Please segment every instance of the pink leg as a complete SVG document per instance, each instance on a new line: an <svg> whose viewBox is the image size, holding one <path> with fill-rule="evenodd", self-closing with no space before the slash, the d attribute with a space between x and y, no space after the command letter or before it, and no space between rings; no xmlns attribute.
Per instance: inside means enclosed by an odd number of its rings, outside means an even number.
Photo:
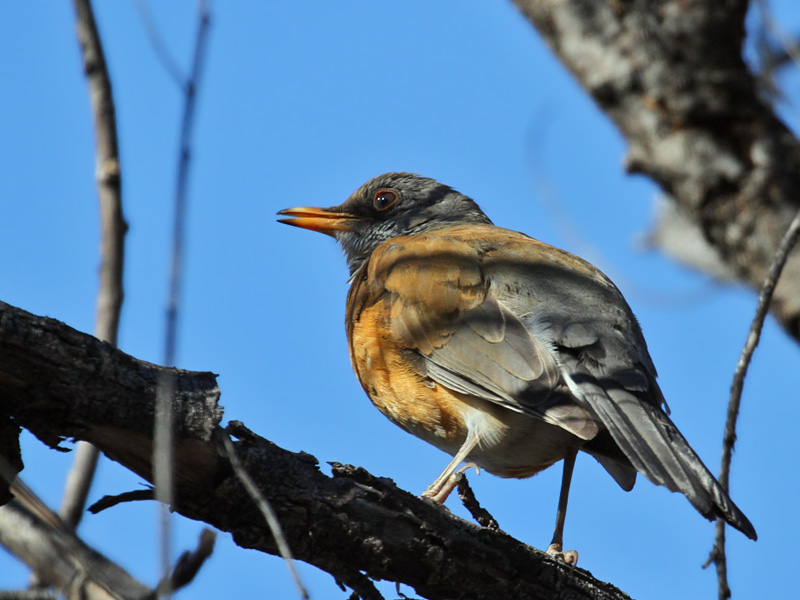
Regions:
<svg viewBox="0 0 800 600"><path fill-rule="evenodd" d="M462 446L441 474L436 479L422 494L423 497L428 497L439 503L443 503L455 487L457 485L455 481L455 474L459 465L463 462L478 443L479 439L479 435L470 432ZM471 466L477 469L477 466L473 463L469 463L463 468L465 469Z"/></svg>

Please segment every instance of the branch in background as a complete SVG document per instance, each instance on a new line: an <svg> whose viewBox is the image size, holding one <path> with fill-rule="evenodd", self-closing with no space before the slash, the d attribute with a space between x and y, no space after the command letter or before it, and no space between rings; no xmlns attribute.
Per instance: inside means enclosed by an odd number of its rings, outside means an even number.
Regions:
<svg viewBox="0 0 800 600"><path fill-rule="evenodd" d="M800 41L791 37L781 28L773 18L767 0L755 0L760 26L755 34L757 39L756 46L759 63L759 71L756 76L760 86L770 98L781 98L782 96L775 80L778 70L792 62L796 68L800 66Z"/></svg>
<svg viewBox="0 0 800 600"><path fill-rule="evenodd" d="M177 86L182 88L185 84L185 79L176 61L168 49L160 33L147 4L147 0L135 0L135 4L146 33L152 47L163 67Z"/></svg>
<svg viewBox="0 0 800 600"><path fill-rule="evenodd" d="M309 600L309 595L297 572L291 551L274 510L269 502L260 492L257 486L242 465L237 455L233 444L227 436L222 436L222 443L231 466L242 484L248 492L252 500L257 506L269 528L281 556L287 565L300 595L305 600Z"/></svg>
<svg viewBox="0 0 800 600"><path fill-rule="evenodd" d="M623 600L629 598L613 586L594 579L586 570L572 568L502 533L484 529L454 516L444 507L400 490L389 480L374 477L362 469L336 465L330 478L319 470L316 459L304 453L290 453L232 423L228 430L237 436L236 454L264 497L272 504L295 557L331 573L338 581L369 594L368 578L401 582L414 588L417 593L432 600L457 597L467 591L473 599L528 598ZM67 437L90 441L112 458L152 483L152 425L158 377L165 368L139 361L114 348L52 319L37 317L0 302L0 395L14 420L53 447ZM175 417L176 495L172 509L189 518L205 522L232 535L238 545L278 555L277 544L251 498L229 464L219 441L221 412L217 405L219 393L213 374L171 370L176 385L173 406Z"/></svg>
<svg viewBox="0 0 800 600"><path fill-rule="evenodd" d="M153 591L135 579L123 569L81 541L70 526L66 524L20 481L16 480L12 486L16 498L0 510L0 544L15 549L15 554L38 573L40 587L28 591L41 597L44 593L56 598L48 588L53 587L60 590L66 598L84 598L88 600L144 600L152 597ZM25 598L18 592L14 592L16 598Z"/></svg>
<svg viewBox="0 0 800 600"><path fill-rule="evenodd" d="M182 553L169 577L159 583L159 595L166 594L168 595L189 584L195 577L206 560L212 555L215 544L216 532L204 527L200 535L196 549L191 552L186 551Z"/></svg>
<svg viewBox="0 0 800 600"><path fill-rule="evenodd" d="M628 144L626 167L629 172L648 175L694 222L736 279L757 290L761 287L780 238L800 206L800 143L762 99L758 84L741 56L748 0L663 0L656 5L646 2L597 2L593 0L513 0L560 59L617 127ZM794 341L800 341L800 253L794 251L786 263L786 273L776 289L771 311Z"/></svg>
<svg viewBox="0 0 800 600"><path fill-rule="evenodd" d="M185 219L189 176L191 161L191 146L197 96L203 68L208 29L210 25L210 15L206 2L200 1L199 6L199 22L196 37L193 61L190 75L184 86L184 105L179 138L179 152L175 194L172 247L165 342L164 364L170 366L174 365L177 336L178 311L180 307L185 230Z"/></svg>
<svg viewBox="0 0 800 600"><path fill-rule="evenodd" d="M760 340L761 333L773 295L790 252L795 245L800 234L800 210L795 216L781 241L760 294L755 314L743 349L736 367L732 383L723 440L723 452L719 480L724 489L729 490L730 468L733 449L736 439L736 428L744 383L753 354ZM717 519L715 543L706 566L713 561L716 566L718 578L719 600L727 600L731 595L727 579L725 544L725 522Z"/></svg>
<svg viewBox="0 0 800 600"><path fill-rule="evenodd" d="M123 296L124 239L127 227L122 211L121 192L121 175L115 112L111 83L100 37L89 0L73 0L76 17L76 30L89 90L94 122L96 153L96 176L98 191L101 234L99 282L96 307L95 336L116 346ZM81 518L96 469L99 452L89 444L80 443L76 449L72 467L67 476L64 495L59 513L69 527L76 528Z"/></svg>
<svg viewBox="0 0 800 600"><path fill-rule="evenodd" d="M17 479L6 476L17 498L3 514L0 531L4 546L34 570L34 585L72 586L88 598L106 598L111 597L140 598L150 591L120 568L90 549L71 533L80 521L95 472L99 453L91 444L83 442L78 445L73 465L68 475L59 518ZM96 154L96 170L101 226L101 260L96 310L95 333L98 338L116 345L123 294L122 279L124 253L124 239L127 228L121 209L121 179L115 113L110 81L101 42L89 0L73 0L76 19L76 30L94 118ZM14 465L14 455L8 459ZM4 428L3 434L11 433Z"/></svg>
<svg viewBox="0 0 800 600"><path fill-rule="evenodd" d="M174 210L173 234L165 331L164 364L168 366L174 365L177 340L177 327L181 295L186 211L192 136L197 97L204 61L207 36L210 23L210 13L207 3L201 0L198 5L199 20L191 71L184 87L185 95L179 142L179 151ZM155 432L154 455L156 497L161 503L159 516L162 578L167 578L169 573L171 549L170 516L168 508L173 502L174 483L173 430L172 402L173 382L170 374L166 372L159 384L159 399L155 413ZM159 597L171 595L171 588L159 586Z"/></svg>

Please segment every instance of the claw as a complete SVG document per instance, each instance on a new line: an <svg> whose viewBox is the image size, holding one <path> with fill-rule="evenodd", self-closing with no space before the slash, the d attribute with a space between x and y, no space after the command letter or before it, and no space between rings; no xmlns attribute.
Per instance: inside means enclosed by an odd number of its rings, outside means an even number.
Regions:
<svg viewBox="0 0 800 600"><path fill-rule="evenodd" d="M477 475L480 475L480 469L478 465L476 463L472 462L468 462L458 469L456 473L465 473L469 468L473 468L476 472Z"/></svg>
<svg viewBox="0 0 800 600"><path fill-rule="evenodd" d="M476 473L480 476L480 468L473 462L466 463L453 473L448 476L444 481L440 482L438 480L423 492L421 496L429 498L440 504L444 503L450 494L458 486L457 478L457 474L466 472L470 468L475 469Z"/></svg>
<svg viewBox="0 0 800 600"><path fill-rule="evenodd" d="M578 559L578 552L575 550L563 551L561 544L553 543L547 548L546 553L551 556L564 562L568 565L572 566L573 571L577 565Z"/></svg>

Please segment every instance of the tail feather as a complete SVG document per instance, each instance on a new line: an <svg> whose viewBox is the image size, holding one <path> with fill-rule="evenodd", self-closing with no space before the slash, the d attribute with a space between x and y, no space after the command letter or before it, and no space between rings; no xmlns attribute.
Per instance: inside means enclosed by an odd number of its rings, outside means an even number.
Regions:
<svg viewBox="0 0 800 600"><path fill-rule="evenodd" d="M576 357L570 365L572 383L580 392L582 398L597 415L634 468L654 483L682 493L701 514L710 520L721 518L753 540L757 539L757 534L752 524L732 500L663 410L641 399L634 393L622 387L612 378L600 380L586 370Z"/></svg>

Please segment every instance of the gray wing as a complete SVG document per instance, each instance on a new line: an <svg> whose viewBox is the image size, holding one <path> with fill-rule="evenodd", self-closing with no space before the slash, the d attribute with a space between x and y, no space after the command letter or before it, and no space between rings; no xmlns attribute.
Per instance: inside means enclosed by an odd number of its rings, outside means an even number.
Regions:
<svg viewBox="0 0 800 600"><path fill-rule="evenodd" d="M472 395L559 426L586 440L593 438L598 430L595 420L586 410L574 402L564 388L559 367L551 348L531 334L524 322L496 297L473 246L448 240L431 239L427 253L413 254L400 244L390 247L374 268L380 273L384 272L392 332L405 348L418 354L423 369L433 380L455 391ZM563 393L553 393L560 386Z"/></svg>
<svg viewBox="0 0 800 600"><path fill-rule="evenodd" d="M563 428L586 441L597 435L598 426L591 414L573 401L568 394L557 392L559 386L563 388L560 370L553 353L544 342L531 335L521 320L492 296L488 295L482 304L461 316L461 326L454 330L446 343L425 357L426 369L431 378L452 389L479 397L513 410L531 415Z"/></svg>
<svg viewBox="0 0 800 600"><path fill-rule="evenodd" d="M754 540L756 536L754 528L703 463L668 416L663 396L656 382L656 373L639 325L621 294L613 284L595 269L592 277L575 277L574 269L561 272L553 267L548 274L546 288L530 282L533 292L525 311L530 330L554 347L561 374L580 405L598 418L618 449L633 467L653 482L684 494L700 513L710 520L720 516ZM609 460L624 468L624 464L608 454L593 452L614 476ZM590 441L584 448L592 452ZM558 290L559 280L565 284Z"/></svg>
<svg viewBox="0 0 800 600"><path fill-rule="evenodd" d="M442 385L542 419L587 441L583 448L597 457L624 489L632 487L636 471L673 491L681 491L706 518L722 517L754 539L755 531L663 411L664 399L656 383L656 372L637 321L617 288L593 266L572 255L509 231L508 242L481 243L444 238L431 241L426 255L411 254L400 245L388 252L385 288L391 295L389 302L393 334L420 357L428 375Z"/></svg>

